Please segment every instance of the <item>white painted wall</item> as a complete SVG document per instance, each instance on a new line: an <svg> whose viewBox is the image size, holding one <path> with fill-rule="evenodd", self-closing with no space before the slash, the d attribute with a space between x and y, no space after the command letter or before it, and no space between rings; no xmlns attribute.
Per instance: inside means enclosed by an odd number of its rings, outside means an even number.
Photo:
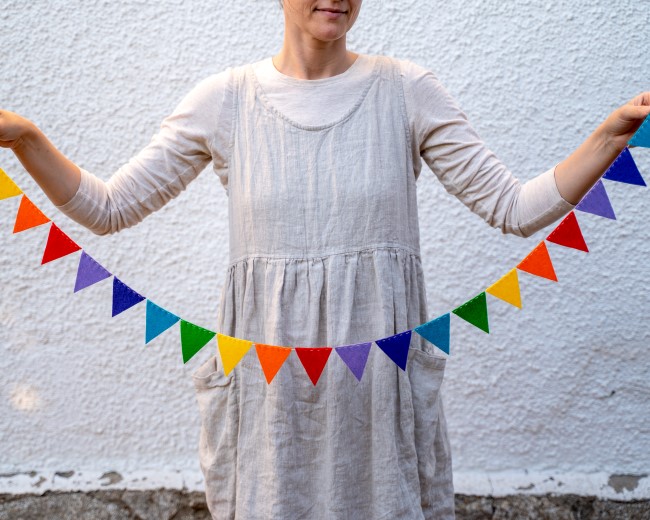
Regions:
<svg viewBox="0 0 650 520"><path fill-rule="evenodd" d="M650 239L650 194L646 189L611 183L606 184L620 220L614 222L580 213L579 217L591 254L551 247L560 284L522 275L523 312L490 298L491 336L457 320L452 322L452 351L444 387L458 491L497 494L518 491L573 491L625 498L650 497L648 479L632 478L627 488L609 476L650 474L650 327L647 322ZM144 305L110 318L111 286L107 282L73 295L77 255L40 267L46 228L11 235L18 198L0 202L0 474L0 493L8 490L103 486L112 480L101 473L118 471L129 488L157 482L201 488L197 459L199 419L189 374L211 353L206 350L183 367L177 328L144 347ZM458 2L367 0L349 39L352 50L405 57L433 70L455 96L489 146L523 180L561 161L613 108L650 86L647 28L650 16L645 0L548 2L469 0ZM33 119L72 160L105 179L149 141L162 119L196 82L228 66L260 59L279 51L283 21L275 0L159 1L4 0L0 14L0 106ZM58 214L8 150L0 151L0 166L82 247L135 289L184 318L207 327L213 324L227 258L226 196L209 168L183 195L137 227L111 237L97 237ZM510 269L546 235L542 232L530 240L500 236L443 191L427 169L420 182L422 245L432 317L466 301ZM636 150L635 159L650 181L650 150ZM52 476L57 472L75 471L75 477Z"/></svg>

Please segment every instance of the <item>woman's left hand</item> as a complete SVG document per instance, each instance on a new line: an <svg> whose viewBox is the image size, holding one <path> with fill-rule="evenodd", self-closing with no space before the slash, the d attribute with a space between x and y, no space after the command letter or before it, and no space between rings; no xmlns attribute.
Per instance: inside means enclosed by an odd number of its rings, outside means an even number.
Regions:
<svg viewBox="0 0 650 520"><path fill-rule="evenodd" d="M566 159L556 166L555 177L559 192L564 199L573 204L577 204L593 185L603 174L625 147L646 118L650 113L650 92L644 92L612 112L598 128Z"/></svg>
<svg viewBox="0 0 650 520"><path fill-rule="evenodd" d="M626 104L613 111L601 125L600 129L604 140L618 150L622 150L627 144L644 120L650 113L650 91L640 94L631 100Z"/></svg>

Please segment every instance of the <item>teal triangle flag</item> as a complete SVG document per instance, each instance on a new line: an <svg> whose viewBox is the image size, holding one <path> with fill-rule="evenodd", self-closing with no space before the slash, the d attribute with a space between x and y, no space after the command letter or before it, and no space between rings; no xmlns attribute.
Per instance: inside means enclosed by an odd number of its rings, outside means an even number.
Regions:
<svg viewBox="0 0 650 520"><path fill-rule="evenodd" d="M180 318L155 304L149 300L147 300L146 309L146 323L145 342L146 344L168 329L180 320Z"/></svg>
<svg viewBox="0 0 650 520"><path fill-rule="evenodd" d="M456 315L473 325L487 333L489 333L488 315L487 309L486 296L485 291L452 311Z"/></svg>
<svg viewBox="0 0 650 520"><path fill-rule="evenodd" d="M619 155L608 169L603 176L604 179L640 186L647 186L639 171L627 146Z"/></svg>
<svg viewBox="0 0 650 520"><path fill-rule="evenodd" d="M650 115L646 117L646 118L635 134L634 134L629 142L629 145L634 146L650 148Z"/></svg>
<svg viewBox="0 0 650 520"><path fill-rule="evenodd" d="M415 328L415 332L447 354L450 352L450 314L448 313Z"/></svg>
<svg viewBox="0 0 650 520"><path fill-rule="evenodd" d="M387 338L376 340L375 342L380 349L405 372L407 362L411 336L412 331L410 330Z"/></svg>

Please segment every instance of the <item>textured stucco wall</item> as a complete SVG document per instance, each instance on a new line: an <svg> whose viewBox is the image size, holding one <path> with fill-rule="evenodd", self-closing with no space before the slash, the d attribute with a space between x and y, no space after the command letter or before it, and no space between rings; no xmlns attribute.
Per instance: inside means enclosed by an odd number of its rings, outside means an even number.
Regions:
<svg viewBox="0 0 650 520"><path fill-rule="evenodd" d="M551 247L560 284L521 275L523 311L490 299L491 336L456 320L452 322L452 348L444 388L458 490L472 494L562 489L623 497L649 497L650 447L650 326L646 323L650 204L648 190L608 182L607 187L620 220L615 222L579 214L591 254ZM46 228L11 235L18 198L0 202L0 474L0 489L78 488L125 483L136 488L154 475L171 486L201 487L196 454L199 422L190 375L210 353L207 348L183 367L177 328L144 347L144 305L110 318L111 284L107 282L73 295L77 255L40 267ZM650 13L644 0L549 2L474 0L450 3L418 0L367 0L348 41L353 50L408 58L435 71L460 104L487 143L523 181L552 166L573 150L613 108L650 86L650 61L647 48ZM275 0L164 1L4 1L0 14L0 106L34 120L70 159L105 179L149 141L162 119L197 81L228 66L257 60L279 51L283 21ZM58 214L9 151L0 151L0 166L13 176L26 193L89 253L136 290L193 323L212 327L227 259L226 196L209 168L176 200L138 226L112 237L97 237ZM431 316L445 312L475 295L511 268L545 236L543 232L528 240L499 235L444 192L427 169L419 182L422 245ZM650 181L650 150L635 150L636 162Z"/></svg>

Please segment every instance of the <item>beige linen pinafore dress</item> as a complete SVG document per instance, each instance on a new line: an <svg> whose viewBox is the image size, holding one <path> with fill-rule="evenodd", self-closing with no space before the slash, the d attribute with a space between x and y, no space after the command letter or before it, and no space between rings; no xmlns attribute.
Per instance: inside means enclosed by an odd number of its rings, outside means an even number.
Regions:
<svg viewBox="0 0 650 520"><path fill-rule="evenodd" d="M299 125L282 114L268 101L250 65L233 69L233 124L228 176L231 261L221 300L217 329L224 334L266 344L297 347L339 346L371 341L405 331L429 320L420 255L415 178L403 88L397 61L381 56L353 107L343 118L316 126ZM454 517L451 458L440 392L445 363L430 344L413 334L406 372L373 345L360 383L334 350L317 385L313 385L293 351L269 386L253 348L227 377L217 356L211 358L193 375L202 419L200 457L210 511L215 519L265 520L446 519Z"/></svg>

